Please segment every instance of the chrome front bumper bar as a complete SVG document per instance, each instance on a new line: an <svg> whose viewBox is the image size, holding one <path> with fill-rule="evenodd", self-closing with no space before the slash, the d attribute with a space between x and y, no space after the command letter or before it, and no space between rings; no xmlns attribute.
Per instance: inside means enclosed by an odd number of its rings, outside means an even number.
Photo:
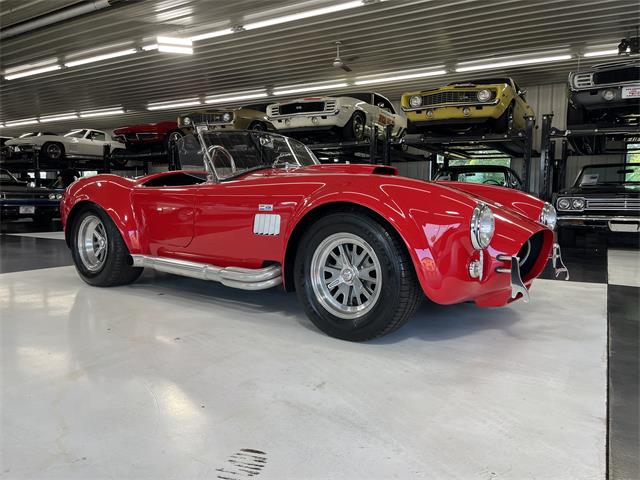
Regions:
<svg viewBox="0 0 640 480"><path fill-rule="evenodd" d="M528 303L530 299L528 290L521 279L520 272L519 258L517 256L501 255L497 255L497 260L506 262L510 262L510 267L498 267L495 272L502 273L510 273L511 295L511 299L516 299L520 293L524 302Z"/></svg>
<svg viewBox="0 0 640 480"><path fill-rule="evenodd" d="M520 273L519 257L507 255L497 255L496 259L503 262L509 262L510 267L498 267L495 272L502 273L510 273L511 299L515 299L521 294L524 302L528 303L530 299L528 290L522 280ZM555 277L558 278L560 274L565 273L565 280L569 280L569 272L562 259L560 247L558 243L553 243L552 253L550 258Z"/></svg>

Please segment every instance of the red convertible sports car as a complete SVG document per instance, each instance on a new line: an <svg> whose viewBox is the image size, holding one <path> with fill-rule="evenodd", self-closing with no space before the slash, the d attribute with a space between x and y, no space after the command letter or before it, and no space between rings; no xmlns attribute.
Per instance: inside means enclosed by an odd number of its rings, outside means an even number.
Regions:
<svg viewBox="0 0 640 480"><path fill-rule="evenodd" d="M183 170L155 174L132 180L108 174L78 180L65 192L61 207L66 236L78 272L85 282L101 287L132 283L146 267L248 290L266 289L282 284L287 291L295 290L309 317L319 329L334 337L359 342L390 333L405 323L425 295L441 305L472 301L481 306L502 306L519 298L528 300L528 290L551 256L559 270L562 266L558 247L554 244L555 208L531 195L505 188L465 183L431 183L398 176L394 167L371 165L320 165L311 151L298 141L272 133L252 131L199 131L178 141Z"/></svg>

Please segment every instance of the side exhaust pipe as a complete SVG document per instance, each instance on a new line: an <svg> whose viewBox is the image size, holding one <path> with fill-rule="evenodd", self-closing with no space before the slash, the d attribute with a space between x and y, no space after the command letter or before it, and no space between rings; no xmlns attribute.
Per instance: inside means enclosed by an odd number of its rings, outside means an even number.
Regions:
<svg viewBox="0 0 640 480"><path fill-rule="evenodd" d="M202 280L215 281L229 287L247 290L260 290L274 287L282 283L282 275L281 266L273 265L259 269L251 269L239 267L219 267L207 264L167 258L142 255L131 255L134 267L152 268L157 271L194 278Z"/></svg>

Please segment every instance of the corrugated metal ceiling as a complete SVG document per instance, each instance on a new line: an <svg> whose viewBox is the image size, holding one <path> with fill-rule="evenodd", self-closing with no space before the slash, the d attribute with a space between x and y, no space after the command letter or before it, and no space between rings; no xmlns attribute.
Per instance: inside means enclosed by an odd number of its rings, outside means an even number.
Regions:
<svg viewBox="0 0 640 480"><path fill-rule="evenodd" d="M637 1L615 0L568 1L564 0L489 0L485 1L389 0L335 13L195 42L193 56L146 52L14 80L0 80L0 122L37 116L121 105L131 113L117 119L107 117L47 124L47 129L62 130L79 124L104 128L128 123L176 117L173 111L145 112L146 103L311 82L320 82L443 65L452 73L457 63L487 58L544 52L573 54L572 60L532 66L410 80L368 87L396 99L404 91L480 76L509 74L524 86L565 81L568 71L578 68L578 62L597 63L602 59L582 59L577 55L588 47L610 47L636 30L640 8ZM336 0L236 0L232 2L184 0L150 0L121 2L97 12L2 41L1 69L48 59L78 58L154 43L156 35L186 36L340 3ZM332 67L336 39L344 43L342 54L354 71L348 74ZM36 17L56 3L63 7L76 2L29 2L22 11ZM0 3L1 14L25 2L6 0ZM3 128L2 135L35 127ZM29 19L15 11L12 22Z"/></svg>

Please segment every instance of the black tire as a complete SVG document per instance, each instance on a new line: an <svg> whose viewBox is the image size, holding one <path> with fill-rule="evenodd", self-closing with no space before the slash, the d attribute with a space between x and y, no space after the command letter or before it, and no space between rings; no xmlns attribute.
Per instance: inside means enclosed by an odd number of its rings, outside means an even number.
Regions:
<svg viewBox="0 0 640 480"><path fill-rule="evenodd" d="M366 125L366 115L360 111L356 111L342 129L342 138L345 140L352 140L361 141L365 139L366 133L365 129Z"/></svg>
<svg viewBox="0 0 640 480"><path fill-rule="evenodd" d="M65 158L65 150L64 145L58 142L46 142L41 149L41 155L44 160L55 163L60 162Z"/></svg>
<svg viewBox="0 0 640 480"><path fill-rule="evenodd" d="M114 149L111 153L111 162L114 167L124 167L128 163L128 159L126 157L126 149Z"/></svg>
<svg viewBox="0 0 640 480"><path fill-rule="evenodd" d="M332 337L350 341L365 341L391 333L404 324L416 309L423 297L410 257L396 232L390 231L373 218L358 212L345 211L324 216L310 226L301 240L294 267L294 279L297 295L311 321L321 330ZM339 318L322 304L314 290L311 271L314 255L328 239L347 233L360 238L374 251L379 262L381 274L381 285L378 298L371 303L372 307L356 320Z"/></svg>
<svg viewBox="0 0 640 480"><path fill-rule="evenodd" d="M144 268L133 267L131 258L128 249L115 225L111 219L103 210L96 206L89 206L76 216L71 227L71 252L77 271L82 279L87 283L94 286L107 287L127 284L137 280ZM90 270L82 260L78 245L79 230L85 219L95 217L101 222L106 232L107 242L106 258L100 267L96 270Z"/></svg>
<svg viewBox="0 0 640 480"><path fill-rule="evenodd" d="M249 130L260 131L264 131L264 132L268 131L267 125L263 122L258 121L254 121L254 122L250 124L248 128Z"/></svg>
<svg viewBox="0 0 640 480"><path fill-rule="evenodd" d="M495 120L494 127L495 133L508 133L513 127L513 115L514 107L511 103L505 111L499 118Z"/></svg>

